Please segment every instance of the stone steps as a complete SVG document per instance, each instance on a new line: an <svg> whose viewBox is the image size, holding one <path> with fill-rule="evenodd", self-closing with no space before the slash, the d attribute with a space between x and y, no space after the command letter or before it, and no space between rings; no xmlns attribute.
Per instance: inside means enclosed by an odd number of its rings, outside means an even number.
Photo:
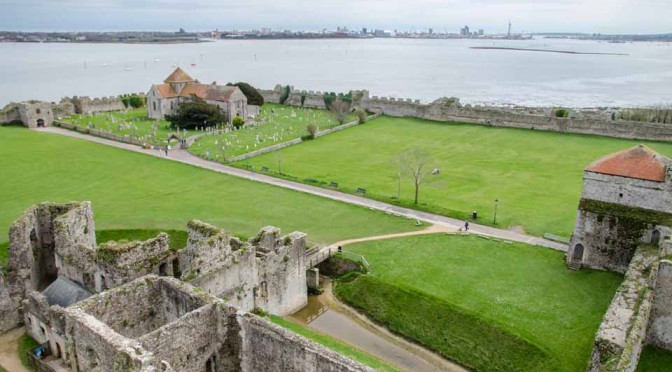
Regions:
<svg viewBox="0 0 672 372"><path fill-rule="evenodd" d="M571 262L568 264L568 268L571 270L575 270L577 271L581 270L582 266L581 262Z"/></svg>

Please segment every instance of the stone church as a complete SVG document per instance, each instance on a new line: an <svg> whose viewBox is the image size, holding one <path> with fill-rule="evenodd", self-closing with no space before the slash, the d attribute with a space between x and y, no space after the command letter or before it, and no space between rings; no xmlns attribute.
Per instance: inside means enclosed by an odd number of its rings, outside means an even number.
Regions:
<svg viewBox="0 0 672 372"><path fill-rule="evenodd" d="M188 75L185 71L178 67L164 80L163 84L153 84L147 95L148 117L159 120L164 119L166 115L170 115L175 113L180 103L188 99L193 95L203 99L208 103L216 105L222 109L229 123L237 116L247 118L249 114L248 109L247 98L238 87L213 84L202 84Z"/></svg>

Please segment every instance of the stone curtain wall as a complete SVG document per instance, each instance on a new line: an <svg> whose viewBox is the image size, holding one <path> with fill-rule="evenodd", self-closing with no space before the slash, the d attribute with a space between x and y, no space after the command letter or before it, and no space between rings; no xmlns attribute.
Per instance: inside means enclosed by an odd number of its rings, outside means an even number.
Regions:
<svg viewBox="0 0 672 372"><path fill-rule="evenodd" d="M672 252L672 243L668 241L663 243L663 259L661 259L658 271L658 276L654 290L655 294L647 338L647 342L655 346L668 350L672 350L672 262L670 259Z"/></svg>
<svg viewBox="0 0 672 372"><path fill-rule="evenodd" d="M373 369L366 367L328 349L260 318L250 314L245 314L238 319L242 323L243 346L243 352L242 371L293 371L336 372L373 371Z"/></svg>
<svg viewBox="0 0 672 372"><path fill-rule="evenodd" d="M76 114L93 114L102 112L117 111L124 111L126 108L119 97L105 97L92 99L88 97L85 96L81 97L74 97L69 100L74 104Z"/></svg>
<svg viewBox="0 0 672 372"><path fill-rule="evenodd" d="M640 354L645 342L647 327L654 293L652 289L655 285L658 269L657 263L658 255L658 247L642 246L637 250L627 271L623 282L617 291L606 313L597 333L588 371L634 371L637 366Z"/></svg>

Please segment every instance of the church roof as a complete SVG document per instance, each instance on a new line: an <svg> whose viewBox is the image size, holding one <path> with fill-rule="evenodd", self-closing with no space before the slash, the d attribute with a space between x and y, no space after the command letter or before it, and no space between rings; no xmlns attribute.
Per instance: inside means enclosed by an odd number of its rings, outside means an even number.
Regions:
<svg viewBox="0 0 672 372"><path fill-rule="evenodd" d="M163 81L166 83L180 83L191 82L195 81L194 79L189 76L186 72L179 67L178 67Z"/></svg>
<svg viewBox="0 0 672 372"><path fill-rule="evenodd" d="M165 98L170 98L175 97L179 94L175 91L171 84L165 83L163 84L158 84L154 85L159 93L160 97Z"/></svg>
<svg viewBox="0 0 672 372"><path fill-rule="evenodd" d="M58 305L64 308L91 296L92 294L78 284L66 278L58 277L55 281L46 288L42 293L46 298L49 306Z"/></svg>
<svg viewBox="0 0 672 372"><path fill-rule="evenodd" d="M180 96L187 97L194 95L205 100L222 101L227 102L237 87L233 86L227 86L211 84L198 84L192 83L185 86L180 93Z"/></svg>
<svg viewBox="0 0 672 372"><path fill-rule="evenodd" d="M665 182L666 166L670 161L668 158L643 145L639 145L632 148L609 155L595 162L584 170L590 172L610 175L631 178L660 182Z"/></svg>

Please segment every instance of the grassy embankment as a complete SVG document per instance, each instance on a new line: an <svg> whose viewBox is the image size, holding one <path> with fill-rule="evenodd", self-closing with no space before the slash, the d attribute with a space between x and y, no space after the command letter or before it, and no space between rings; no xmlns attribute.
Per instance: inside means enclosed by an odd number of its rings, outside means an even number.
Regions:
<svg viewBox="0 0 672 372"><path fill-rule="evenodd" d="M368 354L348 344L301 325L277 316L270 316L269 319L274 323L309 339L330 349L377 370L384 371L398 371L395 367L391 366L375 357Z"/></svg>
<svg viewBox="0 0 672 372"><path fill-rule="evenodd" d="M146 108L129 109L127 112L118 112L100 113L92 115L76 114L69 117L63 118L60 121L75 125L87 129L91 123L93 129L99 130L122 136L128 136L144 140L152 144L167 145L167 138L176 131L170 128L170 123L164 120L158 121L148 118ZM191 131L187 131L187 137L197 132ZM180 131L180 135L184 135L184 131Z"/></svg>
<svg viewBox="0 0 672 372"><path fill-rule="evenodd" d="M278 159L282 160L282 172L295 180L327 187L331 181L338 182L340 191L355 193L357 188L366 188L366 197L464 219L469 218L474 210L479 212L479 223L492 224L495 198L499 200L497 225L501 227L521 226L527 233L539 236L547 232L568 237L572 230L581 189L583 168L603 156L631 147L644 141L632 141L603 137L567 134L454 123L442 123L410 118L381 117L356 127L295 146L234 164L242 168L248 164L257 169L265 167L276 171ZM398 169L394 162L398 153L417 145L432 155L431 168L440 168L441 176L430 176L431 183L421 185L419 205L413 205L413 184L409 178L403 178L401 184L401 201L397 201L398 181ZM672 143L646 143L666 156L672 156Z"/></svg>
<svg viewBox="0 0 672 372"><path fill-rule="evenodd" d="M298 138L308 134L306 127L310 124L314 124L319 130L329 129L340 125L333 114L326 110L292 107L268 103L261 107L260 115L256 119L260 124L222 134L206 136L200 139L188 150L192 153L205 158L206 152L210 155L209 159L222 162L229 158ZM275 158L271 168L278 170L278 162L282 163L281 159ZM349 115L346 123L357 119L353 115Z"/></svg>
<svg viewBox="0 0 672 372"><path fill-rule="evenodd" d="M562 370L566 371L585 370L591 352L594 335L622 277L617 274L584 270L577 272L567 270L561 252L520 244L506 244L474 236L466 237L437 234L354 244L347 247L347 251L364 255L371 265L373 273L349 282L338 282L335 292L342 299L393 331L426 346L459 363L477 370Z"/></svg>
<svg viewBox="0 0 672 372"><path fill-rule="evenodd" d="M670 371L672 364L672 352L652 346L645 346L642 352L638 366L637 371L642 372L666 372Z"/></svg>
<svg viewBox="0 0 672 372"><path fill-rule="evenodd" d="M0 201L0 244L7 241L7 234L10 224L30 206L44 201L61 202L76 200L92 200L97 230L133 229L148 230L184 230L188 221L195 218L214 224L238 235L253 236L262 226L273 225L282 228L283 232L300 231L306 232L310 241L327 243L349 238L416 230L412 221L359 207L224 175L194 167L80 140L31 131L18 127L0 127L0 134L5 142L0 148L0 189L3 195ZM0 263L6 262L6 248L0 246Z"/></svg>

